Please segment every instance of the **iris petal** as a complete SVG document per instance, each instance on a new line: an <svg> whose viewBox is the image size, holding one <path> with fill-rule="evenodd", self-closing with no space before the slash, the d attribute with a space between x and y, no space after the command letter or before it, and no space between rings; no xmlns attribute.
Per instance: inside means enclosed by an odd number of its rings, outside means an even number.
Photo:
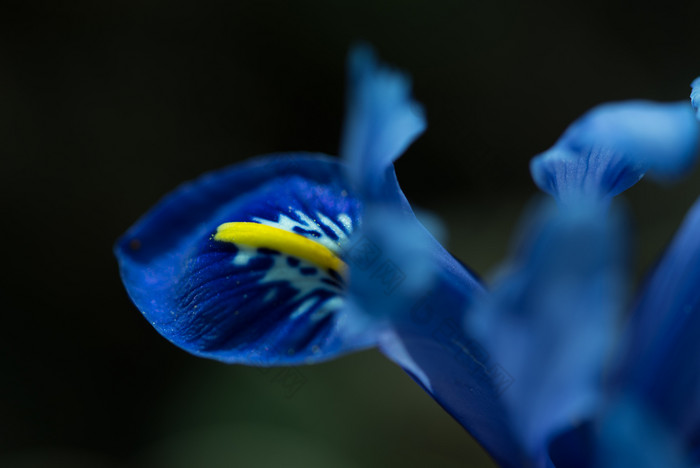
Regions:
<svg viewBox="0 0 700 468"><path fill-rule="evenodd" d="M647 172L658 178L672 178L683 174L694 162L697 153L699 137L698 124L689 105L685 103L663 104L639 101L600 105L571 125L553 147L532 160L531 171L534 180L541 189L557 198L560 202L569 203L587 199L609 199L637 183Z"/></svg>
<svg viewBox="0 0 700 468"><path fill-rule="evenodd" d="M603 365L614 335L616 321L621 305L621 258L620 225L612 213L602 216L600 210L559 210L549 205L540 205L531 217L532 221L525 229L516 254L506 265L492 291L478 307L469 323L492 355L512 376L513 382L502 395L509 409L514 429L530 456L539 463L546 463L548 445L556 434L591 415L600 397L600 384Z"/></svg>
<svg viewBox="0 0 700 468"><path fill-rule="evenodd" d="M484 293L483 286L430 236L415 219L411 222L408 216L379 210L375 207L365 212L361 234L347 256L351 271L349 300L359 309L384 325L379 345L384 354L402 367L503 466L519 466L524 458L511 430L500 396L511 383L510 374L462 326L471 304Z"/></svg>
<svg viewBox="0 0 700 468"><path fill-rule="evenodd" d="M387 187L387 171L391 165L424 130L426 123L421 106L412 99L410 94L411 88L409 79L400 73L380 64L369 47L360 46L353 49L348 60L348 93L346 118L341 147L341 155L348 164L350 177L356 188L366 197L393 198L395 191L393 187Z"/></svg>
<svg viewBox="0 0 700 468"><path fill-rule="evenodd" d="M383 328L378 342L382 352L402 367L454 417L504 466L517 466L522 459L520 450L511 433L499 395L508 379L496 362L489 361L485 354L471 355L484 348L469 337L461 325L473 298L484 293L482 285L456 260L449 254L417 220L397 183L392 162L425 128L422 112L411 96L407 78L378 64L369 49L361 48L351 53L349 105L342 152L362 202L363 224L354 237L346 256L350 269L349 300L353 309L361 311Z"/></svg>
<svg viewBox="0 0 700 468"><path fill-rule="evenodd" d="M646 284L634 310L629 328L625 354L621 361L617 384L628 391L633 391L656 411L666 424L673 428L695 449L700 448L700 356L698 341L700 334L700 232L700 199L690 210L682 226Z"/></svg>
<svg viewBox="0 0 700 468"><path fill-rule="evenodd" d="M330 358L344 352L374 344L374 337L369 332L348 336L344 324L353 320L344 306L346 285L342 270L342 251L359 222L360 202L348 192L341 165L333 159L316 155L292 155L264 158L207 175L176 190L159 203L119 240L116 250L123 280L133 301L159 332L179 346L192 353L224 361L266 365L316 361ZM227 223L256 228L253 237L247 237Z"/></svg>

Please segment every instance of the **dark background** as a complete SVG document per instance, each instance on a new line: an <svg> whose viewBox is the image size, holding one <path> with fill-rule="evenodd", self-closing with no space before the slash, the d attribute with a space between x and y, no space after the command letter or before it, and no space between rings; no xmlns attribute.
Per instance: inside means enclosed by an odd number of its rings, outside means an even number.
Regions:
<svg viewBox="0 0 700 468"><path fill-rule="evenodd" d="M529 159L552 144L569 122L597 103L633 98L687 100L691 80L700 73L699 3L626 4L494 1L219 1L150 1L4 2L0 10L0 131L2 223L0 378L0 466L370 466L490 466L487 458L465 433L402 372L374 351L299 370L307 383L289 399L273 374L195 359L161 339L130 303L121 285L111 247L116 238L166 192L201 173L262 153L293 150L336 151L343 113L344 61L349 45L360 39L373 43L382 57L412 74L416 96L426 107L430 128L396 166L409 200L442 216L450 232L449 249L486 276L504 256L521 208L535 191L527 169ZM700 191L698 174L671 189L643 183L627 197L640 234L634 245L638 272L653 262Z"/></svg>

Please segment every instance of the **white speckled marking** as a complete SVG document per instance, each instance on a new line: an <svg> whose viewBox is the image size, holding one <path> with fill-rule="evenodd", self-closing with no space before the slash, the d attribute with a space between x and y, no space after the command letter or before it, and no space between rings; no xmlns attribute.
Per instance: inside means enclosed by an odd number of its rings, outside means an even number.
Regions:
<svg viewBox="0 0 700 468"><path fill-rule="evenodd" d="M320 278L332 279L328 274L319 269L321 274L306 276L299 273L300 268L309 267L318 268L314 265L299 258L299 266L292 267L288 263L284 254L271 256L273 263L258 284L281 282L286 283L298 291L289 301L298 301L308 296L291 315L291 320L302 316L318 302L323 302L309 319L317 321L341 307L345 301L341 295L342 291L340 288L321 282ZM238 250L232 262L237 266L246 266L255 255L262 255L254 249L238 245ZM267 294L262 302L267 302L273 299L277 293L277 289L274 285L270 285L271 290ZM324 290L336 295L331 297L320 297L313 293L319 290Z"/></svg>

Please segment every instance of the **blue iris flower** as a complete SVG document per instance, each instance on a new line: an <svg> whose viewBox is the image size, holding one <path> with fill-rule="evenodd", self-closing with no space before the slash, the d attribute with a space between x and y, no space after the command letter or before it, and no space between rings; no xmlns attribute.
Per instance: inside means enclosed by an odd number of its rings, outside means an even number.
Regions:
<svg viewBox="0 0 700 468"><path fill-rule="evenodd" d="M529 212L515 252L489 291L420 224L398 185L392 163L425 129L423 110L411 97L408 78L378 63L370 49L359 46L350 55L346 119L339 159L323 155L302 153L267 156L207 174L168 195L126 232L115 247L123 281L133 302L161 335L188 352L223 362L265 366L317 363L359 349L375 346L404 369L503 466L643 466L639 460L652 466L682 466L700 445L700 374L693 339L700 331L698 284L700 280L700 208L696 206L635 303L630 326L619 327L626 302L624 227L612 198L647 175L664 180L679 176L693 164L698 144L698 125L690 105L631 102L598 107L571 126L553 148L532 160L533 179L555 202L541 202ZM695 81L691 101L697 109L699 81Z"/></svg>
<svg viewBox="0 0 700 468"><path fill-rule="evenodd" d="M473 299L484 294L483 285L458 261L451 256L417 220L397 182L392 163L426 127L422 109L411 97L409 80L402 74L378 63L369 47L358 47L350 54L346 121L342 139L340 160L320 154L288 154L267 156L202 176L170 193L128 230L115 247L122 279L133 302L159 333L176 345L193 354L225 362L265 366L303 364L327 360L352 351L375 346L401 366L496 457L519 452L498 396L510 379L504 370L494 386L497 368L487 367L488 359L483 346L467 335L462 325Z"/></svg>

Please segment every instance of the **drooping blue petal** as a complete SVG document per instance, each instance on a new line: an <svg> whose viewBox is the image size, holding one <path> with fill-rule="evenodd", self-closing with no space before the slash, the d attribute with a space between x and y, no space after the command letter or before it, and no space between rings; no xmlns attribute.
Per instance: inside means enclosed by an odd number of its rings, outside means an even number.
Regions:
<svg viewBox="0 0 700 468"><path fill-rule="evenodd" d="M409 79L400 73L378 62L372 50L366 46L360 46L352 49L348 62L348 92L346 116L340 154L349 166L350 179L358 190L364 197L392 197L393 187L387 187L387 173L393 161L399 157L412 142L416 138L425 130L426 124L421 106L414 101L410 94L411 88Z"/></svg>
<svg viewBox="0 0 700 468"><path fill-rule="evenodd" d="M410 367L404 366L416 381L478 441L500 466L509 467L525 466L526 457L516 437L504 403L504 396L509 390L513 382L510 367L487 349L488 344L463 327L466 315L478 294L464 290L460 272L443 269L435 277L430 291L415 303L404 320L393 322L392 327L415 367L421 370L422 375L415 375ZM400 360L384 348L384 342L380 341L381 348L389 357L402 364Z"/></svg>
<svg viewBox="0 0 700 468"><path fill-rule="evenodd" d="M700 449L700 339L700 234L700 201L696 201L670 246L646 283L638 300L631 319L624 351L615 383L617 387L629 392L633 392L656 412L659 418L693 449Z"/></svg>
<svg viewBox="0 0 700 468"><path fill-rule="evenodd" d="M344 307L346 283L342 273L283 249L222 240L218 234L223 223L252 223L256 229L266 225L274 236L283 230L296 240L300 238L313 240L312 248L325 253L342 265L342 248L359 224L360 202L350 194L340 162L324 156L298 154L263 158L206 175L195 181L182 186L162 200L119 240L115 249L124 283L133 301L153 326L166 338L191 353L224 361L265 365L307 362L327 359L344 352L374 344L374 336L364 326L345 327L353 318ZM347 334L346 329L354 329L358 335Z"/></svg>
<svg viewBox="0 0 700 468"><path fill-rule="evenodd" d="M692 105L696 112L699 119L700 119L700 76L693 81L691 85L692 89L690 97Z"/></svg>
<svg viewBox="0 0 700 468"><path fill-rule="evenodd" d="M511 430L501 397L512 382L511 376L498 360L490 357L483 344L468 334L462 326L471 304L484 293L483 286L416 222L405 215L370 208L365 210L361 232L346 257L351 268L350 300L360 309L385 325L379 340L379 347L385 355L401 366L493 456L501 466L521 466L525 458Z"/></svg>
<svg viewBox="0 0 700 468"><path fill-rule="evenodd" d="M697 155L700 131L691 107L686 103L664 104L641 101L626 102L601 105L590 111L570 126L554 146L531 161L531 174L538 187L564 203L575 203L582 200L606 200L620 193L635 184L647 173L657 178L666 179L680 176L692 166Z"/></svg>
<svg viewBox="0 0 700 468"><path fill-rule="evenodd" d="M613 213L596 209L559 210L548 204L543 204L531 216L531 224L526 226L515 256L508 262L492 290L474 312L469 324L489 352L512 375L512 383L503 394L514 429L536 466L546 466L548 462L547 447L555 435L590 417L599 401L603 368L613 337L622 302L622 245L619 238L621 226Z"/></svg>

